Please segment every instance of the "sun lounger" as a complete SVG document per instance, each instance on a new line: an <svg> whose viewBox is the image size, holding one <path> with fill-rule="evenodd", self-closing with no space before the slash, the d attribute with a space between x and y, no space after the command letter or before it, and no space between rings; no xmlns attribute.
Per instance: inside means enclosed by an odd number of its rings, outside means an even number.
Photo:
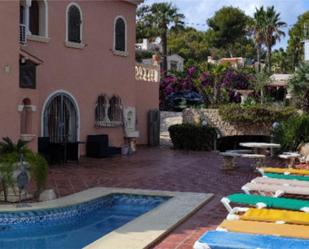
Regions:
<svg viewBox="0 0 309 249"><path fill-rule="evenodd" d="M218 229L222 229L225 231L245 233L255 234L272 235L297 238L304 239L309 239L309 226L302 225L282 224L263 222L252 221L234 220L224 220L218 227Z"/></svg>
<svg viewBox="0 0 309 249"><path fill-rule="evenodd" d="M194 244L194 249L242 249L255 249L259 248L276 249L282 249L286 248L291 249L309 249L309 240L299 239L287 238L276 236L263 235L259 235L240 233L229 232L217 231L210 231L201 236L201 238Z"/></svg>
<svg viewBox="0 0 309 249"><path fill-rule="evenodd" d="M309 182L296 180L282 179L278 179L266 177L257 177L250 182L255 183L272 185L281 185L298 187L302 187L309 188ZM308 179L309 181L309 178Z"/></svg>
<svg viewBox="0 0 309 249"><path fill-rule="evenodd" d="M252 206L254 206L258 208L269 208L282 209L293 210L298 211L309 212L309 201L305 200L301 200L288 198L281 198L265 196L256 195L240 194L233 194L228 196L221 199L221 201L230 213L232 210L230 203L234 203Z"/></svg>
<svg viewBox="0 0 309 249"><path fill-rule="evenodd" d="M304 212L284 210L268 209L245 208L243 207L234 207L227 217L228 220L244 220L251 221L270 222L282 224L286 223L288 224L309 225L309 213L304 213Z"/></svg>
<svg viewBox="0 0 309 249"><path fill-rule="evenodd" d="M280 168L264 167L260 167L262 168L258 168L258 171L262 173L260 174L269 173L276 173L290 175L288 174L299 175L305 175L309 176L309 170L301 169L294 169Z"/></svg>
<svg viewBox="0 0 309 249"><path fill-rule="evenodd" d="M295 195L309 196L309 188L307 187L293 186L277 185L271 184L255 183L251 182L246 184L241 188L246 194L256 193L264 195L271 192L272 196L277 197L284 195L284 194Z"/></svg>
<svg viewBox="0 0 309 249"><path fill-rule="evenodd" d="M309 176L293 175L276 174L272 173L264 173L265 178L266 177L280 179L282 179L297 180L302 181L309 181Z"/></svg>

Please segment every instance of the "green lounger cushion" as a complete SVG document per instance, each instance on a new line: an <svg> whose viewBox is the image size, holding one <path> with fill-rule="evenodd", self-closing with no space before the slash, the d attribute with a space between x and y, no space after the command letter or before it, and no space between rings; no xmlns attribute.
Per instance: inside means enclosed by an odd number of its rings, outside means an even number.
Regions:
<svg viewBox="0 0 309 249"><path fill-rule="evenodd" d="M300 210L303 208L309 208L309 201L305 200L294 199L288 198L277 198L273 197L256 195L240 194L232 194L227 197L230 201L236 203L241 204L245 204L254 206L258 203L262 203L266 204L268 208L288 209L289 210Z"/></svg>
<svg viewBox="0 0 309 249"><path fill-rule="evenodd" d="M284 179L298 180L303 181L309 181L309 176L292 175L277 174L273 173L265 173L264 175L271 178Z"/></svg>

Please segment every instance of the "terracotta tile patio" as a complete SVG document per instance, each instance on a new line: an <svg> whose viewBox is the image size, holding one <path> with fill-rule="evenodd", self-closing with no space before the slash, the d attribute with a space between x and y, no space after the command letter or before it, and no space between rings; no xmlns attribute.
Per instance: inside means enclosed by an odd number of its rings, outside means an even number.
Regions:
<svg viewBox="0 0 309 249"><path fill-rule="evenodd" d="M156 249L186 249L191 248L196 240L207 230L214 229L226 215L226 211L220 202L221 197L235 192L239 192L241 186L256 176L250 166L250 162L245 160L238 161L239 168L231 172L225 172L221 170L222 160L220 156L214 152L194 152L174 151L170 149L161 147L163 148L139 148L138 152L134 155L129 157L124 156L120 157L104 159L89 159L83 158L79 164L69 164L50 167L48 183L48 187L54 188L58 195L62 196L81 191L95 186L137 188L159 190L214 193L215 197L190 218L175 229L166 238L152 247Z"/></svg>

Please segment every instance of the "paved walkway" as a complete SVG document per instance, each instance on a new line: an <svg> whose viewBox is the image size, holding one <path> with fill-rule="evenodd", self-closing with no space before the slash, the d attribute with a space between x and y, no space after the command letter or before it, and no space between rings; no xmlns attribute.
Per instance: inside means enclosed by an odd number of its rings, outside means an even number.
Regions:
<svg viewBox="0 0 309 249"><path fill-rule="evenodd" d="M59 196L63 196L84 190L95 186L135 188L161 190L214 193L215 197L190 218L174 230L165 238L153 247L155 249L192 249L195 240L207 230L215 228L226 215L226 211L220 202L221 197L235 192L239 192L241 186L253 178L255 175L249 166L250 162L245 160L239 161L240 168L235 171L229 172L225 172L221 171L222 159L216 152L190 152L176 151L166 148L140 148L135 155L128 157L120 157L105 159L82 159L80 164L71 164L52 167L49 172L48 187L54 188Z"/></svg>

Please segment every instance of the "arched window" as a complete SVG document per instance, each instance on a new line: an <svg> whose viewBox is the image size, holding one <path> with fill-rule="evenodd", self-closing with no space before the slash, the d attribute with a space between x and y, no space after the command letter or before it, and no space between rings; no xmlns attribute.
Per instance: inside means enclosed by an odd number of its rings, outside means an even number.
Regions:
<svg viewBox="0 0 309 249"><path fill-rule="evenodd" d="M67 9L67 34L66 34L68 43L69 42L80 43L82 42L82 13L80 8L77 4L73 3L75 4L70 4Z"/></svg>
<svg viewBox="0 0 309 249"><path fill-rule="evenodd" d="M29 9L29 30L32 35L35 35L47 37L48 35L48 9L47 0L31 0L31 5ZM24 19L24 7L21 11L21 19Z"/></svg>
<svg viewBox="0 0 309 249"><path fill-rule="evenodd" d="M106 95L100 95L97 100L95 111L95 119L96 123L103 122L109 122L108 116L107 112L108 114L109 103L108 99Z"/></svg>
<svg viewBox="0 0 309 249"><path fill-rule="evenodd" d="M127 43L127 31L126 22L124 18L122 17L118 17L115 19L114 36L114 49L115 51L126 52L127 48L126 41Z"/></svg>
<svg viewBox="0 0 309 249"><path fill-rule="evenodd" d="M123 119L122 120L123 114L122 112L123 110L120 97L114 95L110 100L109 103L108 116L110 121L113 122L119 122L121 123Z"/></svg>
<svg viewBox="0 0 309 249"><path fill-rule="evenodd" d="M35 35L39 35L39 25L40 27L39 18L39 5L37 0L33 0L31 6L29 10L30 13L29 18L29 27L31 34Z"/></svg>

